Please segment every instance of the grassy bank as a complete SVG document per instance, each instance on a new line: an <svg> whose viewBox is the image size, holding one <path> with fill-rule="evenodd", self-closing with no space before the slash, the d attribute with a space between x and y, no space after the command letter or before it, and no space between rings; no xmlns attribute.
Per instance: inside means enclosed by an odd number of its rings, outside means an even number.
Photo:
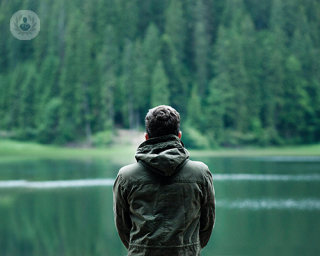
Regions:
<svg viewBox="0 0 320 256"><path fill-rule="evenodd" d="M0 157L2 160L16 158L16 157L23 158L83 158L87 157L96 158L109 158L128 161L129 160L134 160L133 157L137 146L115 146L108 148L66 148L49 145L42 145L31 142L22 142L7 140L0 140ZM282 147L271 147L265 148L253 147L249 147L238 149L225 149L223 148L215 150L189 150L192 156L196 157L201 156L210 156L214 157L225 156L298 156L320 156L320 144L313 145Z"/></svg>
<svg viewBox="0 0 320 256"><path fill-rule="evenodd" d="M264 148L258 147L247 147L235 149L227 149L223 148L215 150L190 150L191 156L208 156L217 157L222 156L220 157L227 156L233 157L264 156L320 156L320 144L316 144L312 145L293 146L277 147L268 147Z"/></svg>
<svg viewBox="0 0 320 256"><path fill-rule="evenodd" d="M32 142L23 142L8 140L0 140L0 161L11 161L15 159L19 160L44 158L55 159L97 158L101 158L112 159L118 162L126 162L134 160L134 156L135 148L132 146L115 146L111 148L100 149L86 148L69 148L61 147L50 145L43 145Z"/></svg>

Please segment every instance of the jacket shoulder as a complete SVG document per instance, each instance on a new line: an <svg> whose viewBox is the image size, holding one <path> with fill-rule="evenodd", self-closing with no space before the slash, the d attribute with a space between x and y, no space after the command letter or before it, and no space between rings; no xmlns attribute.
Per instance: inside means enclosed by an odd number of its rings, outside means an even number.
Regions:
<svg viewBox="0 0 320 256"><path fill-rule="evenodd" d="M189 160L187 163L190 167L197 169L201 170L199 171L204 171L209 170L208 166L205 163L198 161Z"/></svg>
<svg viewBox="0 0 320 256"><path fill-rule="evenodd" d="M179 172L178 171L177 179L188 180L201 183L206 183L209 177L210 181L212 179L212 175L207 165L202 162L198 161L196 161L188 160L187 162Z"/></svg>
<svg viewBox="0 0 320 256"><path fill-rule="evenodd" d="M121 174L123 178L130 177L132 177L132 175L140 171L142 167L141 164L137 163L135 163L128 165L124 166L119 170L119 174Z"/></svg>
<svg viewBox="0 0 320 256"><path fill-rule="evenodd" d="M138 162L133 164L127 165L125 166L120 169L118 175L122 176L121 177L123 182L127 185L128 185L131 183L139 182L144 175L143 172L144 172L144 168L142 164Z"/></svg>
<svg viewBox="0 0 320 256"><path fill-rule="evenodd" d="M205 163L199 161L195 161L189 160L186 165L185 168L187 168L191 169L196 173L200 175L202 175L211 174L208 167Z"/></svg>

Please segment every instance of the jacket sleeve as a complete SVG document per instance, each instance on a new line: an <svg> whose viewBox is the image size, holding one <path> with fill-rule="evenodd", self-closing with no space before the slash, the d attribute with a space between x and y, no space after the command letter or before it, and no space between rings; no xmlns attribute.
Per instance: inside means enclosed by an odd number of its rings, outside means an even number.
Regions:
<svg viewBox="0 0 320 256"><path fill-rule="evenodd" d="M120 238L127 249L128 249L129 245L130 237L130 231L132 226L129 209L129 206L126 199L125 194L124 188L122 180L121 174L119 173L115 181L113 188L113 206L115 225Z"/></svg>
<svg viewBox="0 0 320 256"><path fill-rule="evenodd" d="M211 236L212 231L215 223L215 193L214 191L212 175L209 170L208 170L205 176L206 178L206 184L204 187L204 200L201 208L200 225L200 230L199 232L201 248L204 248L207 244Z"/></svg>

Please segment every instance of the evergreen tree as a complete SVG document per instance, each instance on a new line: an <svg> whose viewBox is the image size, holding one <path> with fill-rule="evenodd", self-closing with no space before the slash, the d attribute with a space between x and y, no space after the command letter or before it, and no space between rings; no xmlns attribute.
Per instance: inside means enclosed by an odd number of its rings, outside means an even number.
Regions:
<svg viewBox="0 0 320 256"><path fill-rule="evenodd" d="M298 59L301 64L301 69L300 74L305 81L306 84L305 89L308 94L308 100L310 101L310 105L317 106L319 103L319 87L314 81L317 81L318 72L316 62L318 61L312 56L317 56L317 52L312 41L311 30L309 22L307 18L305 8L301 5L299 9L299 14L297 18L297 25L295 30L290 48L291 53ZM306 142L312 142L315 138L315 132L318 126L317 121L316 111L314 107L310 108L305 117L305 131L302 136Z"/></svg>
<svg viewBox="0 0 320 256"><path fill-rule="evenodd" d="M50 53L45 59L42 64L39 76L36 85L36 89L38 93L37 98L38 103L36 107L36 117L35 122L37 127L38 133L37 139L43 143L49 143L56 142L58 134L59 117L59 113L61 104L61 100L58 98L59 94L58 82L59 80L59 69L60 61L57 57ZM39 94L40 90L43 93Z"/></svg>
<svg viewBox="0 0 320 256"><path fill-rule="evenodd" d="M148 69L148 73L151 74L155 65L156 65L158 58L159 60L160 48L160 33L157 27L154 23L150 23L150 24L147 29L144 39L143 44L144 53L146 60L146 64ZM149 84L151 81L151 77L149 77Z"/></svg>
<svg viewBox="0 0 320 256"><path fill-rule="evenodd" d="M186 41L186 22L184 18L183 13L182 4L180 0L172 0L168 8L166 13L165 28L165 34L169 36L174 52L173 51L174 56L179 62L183 61L184 55L184 49Z"/></svg>
<svg viewBox="0 0 320 256"><path fill-rule="evenodd" d="M35 99L35 86L37 79L37 75L35 66L33 64L25 63L22 68L24 74L22 83L19 85L21 89L20 92L19 110L18 119L18 126L19 134L16 136L22 139L33 139L36 133L35 126L35 117L36 113L35 108L36 104Z"/></svg>
<svg viewBox="0 0 320 256"><path fill-rule="evenodd" d="M134 89L134 108L136 125L134 126L139 127L141 120L140 120L148 110L148 106L150 105L150 84L148 84L148 71L147 73L148 68L146 64L146 59L142 45L140 40L135 41L134 60L134 69L133 73Z"/></svg>
<svg viewBox="0 0 320 256"><path fill-rule="evenodd" d="M165 17L165 32L162 37L161 56L167 76L168 74L170 95L171 95L170 101L173 107L177 109L182 116L186 112L183 105L188 99L188 81L186 68L184 63L185 55L186 38L187 34L186 26L186 22L183 11L182 4L180 0L174 0L169 4Z"/></svg>
<svg viewBox="0 0 320 256"><path fill-rule="evenodd" d="M195 58L196 76L196 80L198 84L199 92L200 96L206 95L207 91L208 75L208 68L210 53L209 41L208 36L206 32L206 25L204 17L206 16L206 12L205 7L202 2L202 0L197 0L196 11L196 20L194 34L194 46Z"/></svg>
<svg viewBox="0 0 320 256"><path fill-rule="evenodd" d="M106 36L102 52L99 56L100 72L101 81L100 82L100 94L101 98L99 115L100 129L109 129L113 127L114 119L114 90L116 85L118 66L119 51L116 42L116 37L115 32L113 26L108 25L106 29Z"/></svg>
<svg viewBox="0 0 320 256"><path fill-rule="evenodd" d="M122 64L121 87L122 91L121 93L123 98L122 102L121 111L122 109L123 122L125 126L131 129L135 128L134 104L134 83L133 79L134 65L133 59L134 53L134 47L132 41L127 39L123 53L122 60Z"/></svg>
<svg viewBox="0 0 320 256"><path fill-rule="evenodd" d="M259 143L264 145L286 143L310 143L320 141L320 1L276 0L265 2L254 0L173 0L169 1L123 0L71 0L41 1L18 0L14 1L0 1L0 57L0 129L13 132L20 139L35 139L44 143L62 143L86 140L90 143L91 134L116 126L134 129L143 124L143 117L149 108L161 104L170 104L180 112L183 120L191 120L187 127L192 134L188 141L194 141L201 133L207 136L197 147L210 141L214 144ZM18 40L12 36L6 25L12 14L22 7L35 11L40 16L42 29L37 37L32 40Z"/></svg>
<svg viewBox="0 0 320 256"><path fill-rule="evenodd" d="M230 92L227 106L226 107L226 117L227 121L226 125L231 128L243 132L248 128L248 107L246 103L248 95L248 77L245 62L242 42L243 39L239 33L235 28L228 30L222 27L221 28L218 34L217 44L215 50L215 55L216 57L214 63L215 71L217 74L217 79L224 82L229 82L223 86L226 91ZM228 76L228 80L224 78Z"/></svg>
<svg viewBox="0 0 320 256"><path fill-rule="evenodd" d="M305 10L302 6L299 11L299 14L297 18L297 25L295 29L290 47L291 52L298 58L301 63L306 78L311 76L313 75L309 72L312 70L312 58L314 47L311 37L310 30L310 26L306 15Z"/></svg>
<svg viewBox="0 0 320 256"><path fill-rule="evenodd" d="M7 129L5 119L9 110L8 100L9 92L8 88L9 88L8 80L8 76L4 75L0 75L0 116L0 130L4 130Z"/></svg>
<svg viewBox="0 0 320 256"><path fill-rule="evenodd" d="M50 131L49 127L45 125L52 121L48 121L47 110L46 112L47 106L53 98L57 97L59 92L58 90L58 86L57 82L59 77L59 65L60 63L58 58L54 55L50 55L45 58L42 64L36 84L36 90L37 92L36 97L37 105L35 106L36 110L35 123L37 128L41 134L41 142L51 142L52 140L51 135L49 135ZM58 113L60 109L56 109Z"/></svg>
<svg viewBox="0 0 320 256"><path fill-rule="evenodd" d="M192 126L198 130L203 130L203 123L202 116L201 99L199 95L199 90L197 87L197 85L193 85L188 103L188 119L187 121L188 125Z"/></svg>
<svg viewBox="0 0 320 256"><path fill-rule="evenodd" d="M8 78L8 86L7 105L8 107L4 123L4 126L11 131L19 128L19 118L20 120L19 114L20 110L21 86L23 83L27 68L25 66L29 65L27 64L24 65L20 63L10 75Z"/></svg>
<svg viewBox="0 0 320 256"><path fill-rule="evenodd" d="M258 46L253 22L249 15L245 15L242 20L240 24L240 33L242 36L242 45L244 57L244 64L246 71L248 81L247 88L247 92L246 103L247 107L248 123L248 127L251 131L255 130L257 125L261 126L260 118L261 108L262 107L261 100L261 85L259 79L261 72L260 65L259 61L261 61L259 54Z"/></svg>
<svg viewBox="0 0 320 256"><path fill-rule="evenodd" d="M138 19L139 21L138 13L139 15L137 0L119 0L118 3L118 7L122 8L120 13L121 17L122 18L118 17L117 21L119 28L118 26L117 30L120 34L122 39L122 43L126 44L125 40L129 39L133 41L138 32L137 31Z"/></svg>
<svg viewBox="0 0 320 256"><path fill-rule="evenodd" d="M153 72L152 77L152 86L151 103L151 107L155 107L159 105L169 105L169 102L170 92L168 88L168 79L165 72L162 61L158 61Z"/></svg>
<svg viewBox="0 0 320 256"><path fill-rule="evenodd" d="M34 54L33 52L34 57L34 61L38 69L40 67L44 58L45 58L48 51L48 42L45 40L39 40L39 37L36 37L33 42L34 46ZM49 24L52 24L52 21L49 19L53 16L47 15L47 10L52 8L52 4L47 1L41 1L39 4L38 12L37 13L40 18L41 16L41 28L44 27L49 27ZM49 29L44 30L41 29L41 37L48 38Z"/></svg>
<svg viewBox="0 0 320 256"><path fill-rule="evenodd" d="M264 129L264 143L278 143L280 142L277 137L277 127L279 120L278 112L283 92L283 86L285 74L284 67L285 54L284 41L281 32L277 35L270 32L265 32L260 35L259 41L261 45L261 71L260 75L261 91L261 122Z"/></svg>
<svg viewBox="0 0 320 256"><path fill-rule="evenodd" d="M284 39L286 44L288 44L290 39L292 38L296 25L297 19L297 13L299 13L299 0L274 0L272 5L270 19L270 24L272 29L274 30L279 29L284 32Z"/></svg>
<svg viewBox="0 0 320 256"><path fill-rule="evenodd" d="M75 106L73 115L76 117L75 122L76 120L77 129L80 136L86 136L87 143L91 146L91 138L92 132L91 123L92 119L91 108L91 97L94 95L91 95L91 82L93 78L91 70L92 66L91 57L91 50L92 44L90 40L87 40L87 37L91 38L91 31L89 26L87 22L83 22L79 24L76 34L76 38L77 42L76 47L75 58L78 68L78 80L76 84L76 89L75 100L79 103Z"/></svg>
<svg viewBox="0 0 320 256"><path fill-rule="evenodd" d="M59 113L61 106L61 102L60 98L56 97L53 97L46 103L43 110L42 111L43 119L42 117L41 123L38 128L38 133L37 140L41 142L42 143L55 143L60 142L56 140L59 138Z"/></svg>
<svg viewBox="0 0 320 256"><path fill-rule="evenodd" d="M82 117L81 112L83 102L82 99L82 84L79 83L79 67L77 62L77 59L73 56L77 56L77 38L78 22L80 19L81 15L80 11L76 9L74 12L73 16L71 16L67 26L66 34L65 41L66 39L66 44L64 61L62 65L62 70L59 83L60 96L61 100L61 106L59 110L59 136L58 141L62 142L71 141L79 138L84 134L79 135L78 129L81 122Z"/></svg>
<svg viewBox="0 0 320 256"><path fill-rule="evenodd" d="M219 144L224 141L224 117L226 109L226 104L227 104L226 100L228 97L228 91L225 90L224 86L230 83L223 80L228 78L221 75L219 77L210 81L209 86L209 93L206 104L205 113L204 113L206 117L205 121L205 129L212 141L215 145Z"/></svg>
<svg viewBox="0 0 320 256"><path fill-rule="evenodd" d="M302 74L302 69L301 65L299 61L295 56L291 55L286 61L286 78L284 82L284 96L279 114L280 118L281 132L284 138L288 140L289 143L296 142L301 143L303 136L300 136L306 132L308 128L306 121L306 115L312 111L309 98L306 89L307 83Z"/></svg>
<svg viewBox="0 0 320 256"><path fill-rule="evenodd" d="M269 25L269 16L270 18L271 7L273 3L273 1L269 1L251 0L244 0L247 9L251 16L254 23L255 27L258 31L267 29Z"/></svg>

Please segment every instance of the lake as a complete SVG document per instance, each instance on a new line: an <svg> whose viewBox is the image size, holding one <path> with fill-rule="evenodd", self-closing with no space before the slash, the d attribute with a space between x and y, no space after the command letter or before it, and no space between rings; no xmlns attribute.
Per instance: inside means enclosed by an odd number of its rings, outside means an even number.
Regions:
<svg viewBox="0 0 320 256"><path fill-rule="evenodd" d="M0 256L125 256L126 251L117 234L114 224L112 204L112 184L121 166L108 160L96 159L72 160L15 160L0 161ZM216 224L207 247L202 251L201 256L226 255L305 255L319 255L320 248L320 157L231 157L191 158L193 160L201 160L208 165L213 175L217 201Z"/></svg>

